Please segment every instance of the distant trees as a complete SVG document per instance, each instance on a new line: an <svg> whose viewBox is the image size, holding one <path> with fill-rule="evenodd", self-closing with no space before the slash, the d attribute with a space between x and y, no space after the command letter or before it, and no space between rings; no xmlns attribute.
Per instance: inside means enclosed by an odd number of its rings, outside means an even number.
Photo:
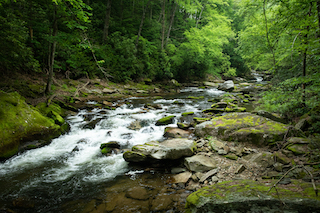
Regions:
<svg viewBox="0 0 320 213"><path fill-rule="evenodd" d="M233 1L211 0L163 0L159 1L149 0L122 0L118 1L106 0L99 0L90 2L79 0L30 0L12 1L2 0L0 5L1 33L3 47L0 51L0 57L1 72L6 73L13 71L43 72L48 74L48 82L45 93L50 93L51 81L56 71L70 78L77 78L83 76L97 76L102 77L109 76L114 81L138 80L147 77L152 79L175 78L179 80L186 80L198 77L203 77L205 73L234 75L237 68L231 66L229 53L234 54L233 47L225 48L234 37L230 15L235 13L232 8Z"/></svg>

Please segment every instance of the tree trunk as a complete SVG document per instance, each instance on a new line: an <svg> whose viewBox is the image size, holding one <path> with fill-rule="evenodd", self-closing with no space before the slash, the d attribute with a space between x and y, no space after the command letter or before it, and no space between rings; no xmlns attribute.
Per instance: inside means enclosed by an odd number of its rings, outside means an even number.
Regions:
<svg viewBox="0 0 320 213"><path fill-rule="evenodd" d="M170 19L170 22L167 34L166 42L165 47L167 46L170 35L170 34L174 20L175 14L176 9L177 5L174 1L173 3L173 7Z"/></svg>
<svg viewBox="0 0 320 213"><path fill-rule="evenodd" d="M318 0L317 3L317 10L318 24L318 38L320 38L320 1Z"/></svg>
<svg viewBox="0 0 320 213"><path fill-rule="evenodd" d="M107 3L107 8L104 27L103 37L103 41L106 42L106 39L107 41L109 30L108 32L110 21L111 9L111 5L112 1L110 0L108 0Z"/></svg>
<svg viewBox="0 0 320 213"><path fill-rule="evenodd" d="M196 29L198 26L198 24L201 19L202 14L204 9L207 2L206 1L202 8L200 13L199 17L196 22Z"/></svg>
<svg viewBox="0 0 320 213"><path fill-rule="evenodd" d="M146 7L143 9L143 13L140 24L138 33L136 41L136 46L135 44L136 51L138 48L139 38L141 34L142 29L145 18L146 11L151 0L148 0Z"/></svg>
<svg viewBox="0 0 320 213"><path fill-rule="evenodd" d="M263 5L263 13L265 20L266 36L268 44L269 47L271 52L272 52L273 59L274 73L276 73L276 61L275 57L274 48L271 44L269 36L268 26L266 12L266 7L265 9L266 4L266 0L264 0Z"/></svg>
<svg viewBox="0 0 320 213"><path fill-rule="evenodd" d="M45 93L46 94L47 94L51 93L51 89L53 74L53 70L55 53L57 42L56 38L57 36L58 30L57 21L57 5L54 5L53 25L53 30L52 34L53 38L53 42L51 44L50 52L48 61L49 63L49 70L47 82Z"/></svg>
<svg viewBox="0 0 320 213"><path fill-rule="evenodd" d="M302 74L304 78L307 74L306 72L307 66L307 54L308 46L308 42L309 26L307 26L306 29L306 33L304 36L305 43L304 41L305 48L303 53L303 57ZM306 102L305 91L306 86L304 82L302 85L303 94L302 95L302 101L304 105L305 106L306 106ZM307 15L310 17L311 15L312 6L313 6L311 1L310 3L310 7Z"/></svg>
<svg viewBox="0 0 320 213"><path fill-rule="evenodd" d="M163 0L162 3L162 30L161 45L161 49L164 49L164 45L165 31L165 1L167 0Z"/></svg>

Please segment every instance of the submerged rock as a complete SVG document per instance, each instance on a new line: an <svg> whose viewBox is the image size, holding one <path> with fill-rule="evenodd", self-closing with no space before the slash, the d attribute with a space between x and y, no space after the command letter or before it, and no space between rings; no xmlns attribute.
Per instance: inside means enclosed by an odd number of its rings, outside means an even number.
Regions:
<svg viewBox="0 0 320 213"><path fill-rule="evenodd" d="M193 140L183 139L170 139L160 143L156 141L152 141L148 143L141 145L137 145L132 147L132 151L128 151L123 154L124 159L128 162L146 162L154 160L175 160L181 158L181 157L192 156L196 146Z"/></svg>
<svg viewBox="0 0 320 213"><path fill-rule="evenodd" d="M224 212L228 213L257 212L320 212L320 197L316 196L311 184L312 183L303 183L296 181L287 185L277 185L277 190L273 189L268 193L270 187L270 183L260 181L258 182L250 180L236 180L232 181L227 181L204 187L188 196L186 202L186 213L203 212L208 212L217 213Z"/></svg>

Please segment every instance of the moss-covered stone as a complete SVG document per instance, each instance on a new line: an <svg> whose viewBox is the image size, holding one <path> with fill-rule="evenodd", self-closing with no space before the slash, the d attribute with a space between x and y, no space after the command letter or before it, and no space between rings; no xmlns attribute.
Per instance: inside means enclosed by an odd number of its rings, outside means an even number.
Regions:
<svg viewBox="0 0 320 213"><path fill-rule="evenodd" d="M292 181L292 183L287 185L277 185L277 190L273 189L268 193L270 186L270 181L260 181L258 182L250 180L238 180L234 181L226 181L213 185L204 187L188 196L186 202L186 213L201 212L211 212L215 213L226 212L254 212L259 209L262 212L278 212L280 209L285 212L289 210L293 212L319 212L320 208L320 197L316 196L311 183L304 183L297 181Z"/></svg>
<svg viewBox="0 0 320 213"><path fill-rule="evenodd" d="M158 126L167 125L173 123L174 118L175 116L173 115L171 116L167 116L158 120L155 125Z"/></svg>
<svg viewBox="0 0 320 213"><path fill-rule="evenodd" d="M289 127L287 125L266 119L266 118L249 113L231 113L226 115L214 118L210 121L197 125L195 129L195 134L200 137L210 136L214 136L219 138L223 140L245 142L250 142L259 145L264 145L273 143L273 142L282 140L284 135Z"/></svg>
<svg viewBox="0 0 320 213"><path fill-rule="evenodd" d="M19 147L21 143L25 141L38 139L43 138L49 135L54 136L60 135L60 126L55 124L54 120L46 117L41 114L37 109L25 103L25 101L17 92L11 93L0 92L0 158L6 158L10 157L18 152Z"/></svg>
<svg viewBox="0 0 320 213"><path fill-rule="evenodd" d="M181 116L185 116L192 115L195 113L193 112L185 112L181 114L183 115Z"/></svg>

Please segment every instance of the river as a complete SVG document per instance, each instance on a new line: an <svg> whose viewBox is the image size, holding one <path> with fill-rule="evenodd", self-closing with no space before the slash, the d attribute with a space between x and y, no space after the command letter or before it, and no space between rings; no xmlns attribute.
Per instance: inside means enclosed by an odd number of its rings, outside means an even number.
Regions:
<svg viewBox="0 0 320 213"><path fill-rule="evenodd" d="M175 123L168 126L176 126L177 122L181 120L181 113L191 111L196 112L194 116L201 117L201 111L206 108L210 108L211 104L208 100L225 93L214 88L208 89L201 89L194 87L184 88L179 94L165 96L159 99L151 97L135 97L118 101L127 103L113 110L95 108L91 111L81 110L75 115L71 115L66 118L71 127L70 132L55 139L48 145L41 148L30 150L16 156L0 164L0 209L13 209L18 212L78 212L76 202L88 202L93 199L106 195L108 188L116 185L125 179L133 181L145 172L141 169L132 167L125 162L121 153L106 157L100 153L100 144L112 141L118 141L123 149L154 140L164 140L163 135L165 126L154 126L157 120L167 115L175 115ZM160 175L149 170L148 174L159 180L153 184L165 184L161 177L165 172ZM141 130L133 130L128 128L133 121L139 121L142 126ZM147 109L143 107L146 103L159 104L163 109ZM196 96L204 96L204 99L187 99L189 95ZM85 125L93 121L98 121L94 127L89 128ZM94 101L87 104L95 104ZM178 100L179 104L175 104Z"/></svg>

